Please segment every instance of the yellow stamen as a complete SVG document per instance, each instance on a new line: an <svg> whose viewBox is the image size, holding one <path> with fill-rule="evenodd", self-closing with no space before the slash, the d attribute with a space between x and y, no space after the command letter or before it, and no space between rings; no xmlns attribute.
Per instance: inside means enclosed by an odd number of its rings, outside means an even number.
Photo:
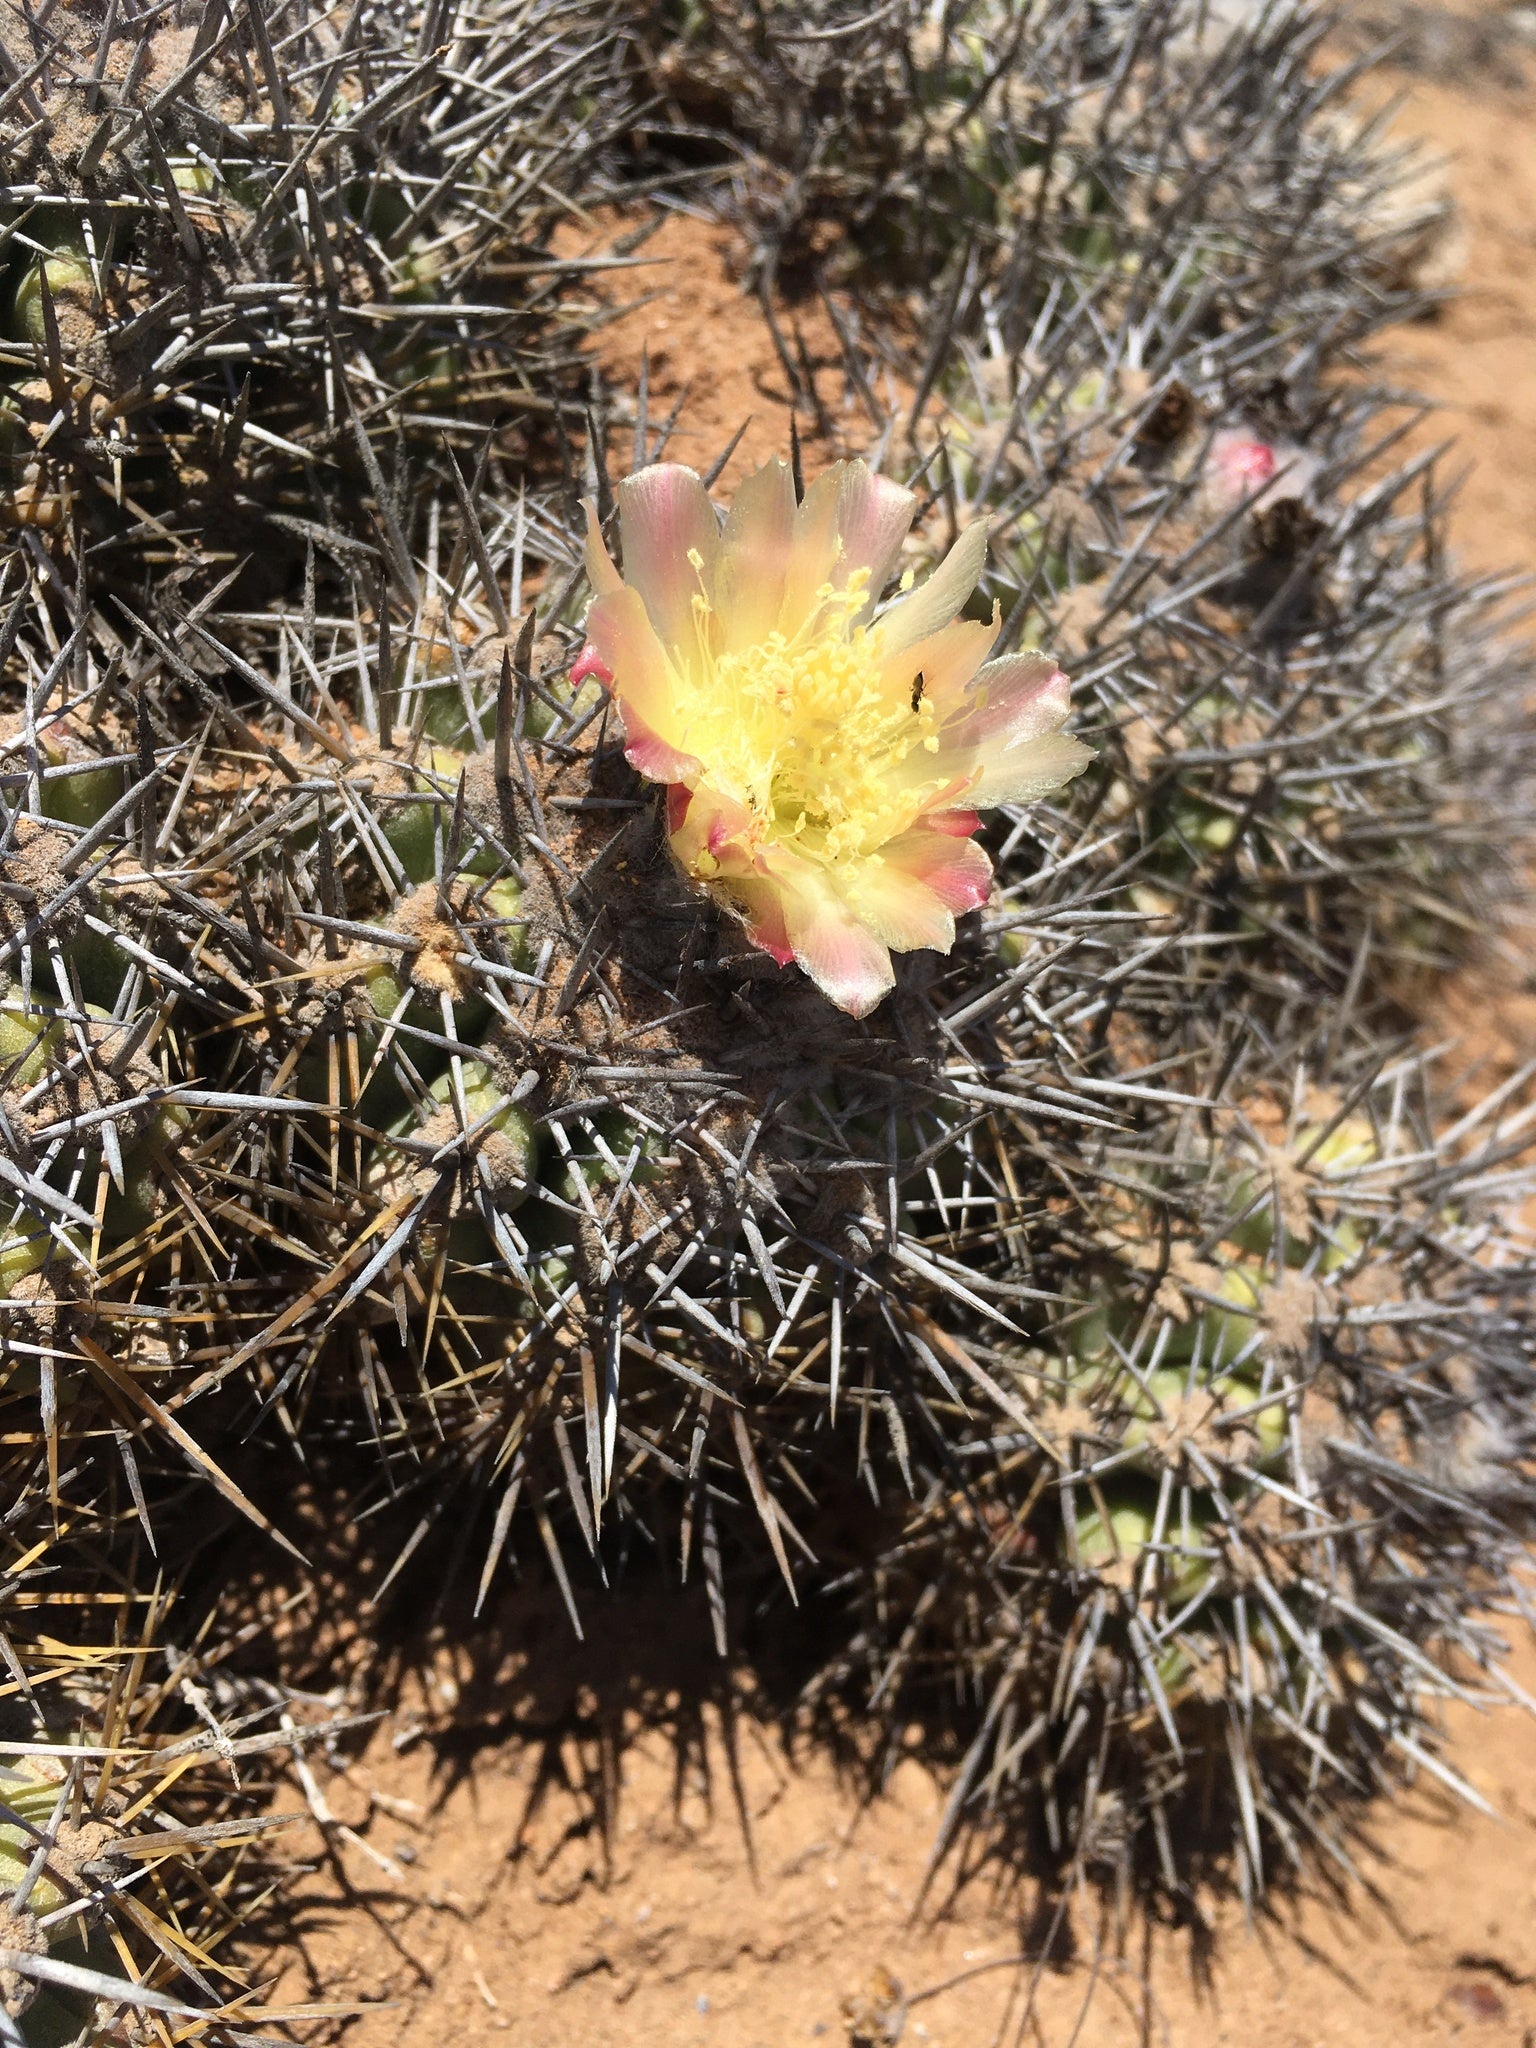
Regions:
<svg viewBox="0 0 1536 2048"><path fill-rule="evenodd" d="M912 677L892 679L866 626L854 623L867 604L868 571L859 569L841 590L824 584L807 622L792 637L776 631L748 649L714 652L716 622L702 592L693 601L699 666L678 680L683 749L699 757L711 787L751 809L758 838L788 843L807 856L832 863L871 852L910 828L939 784L916 786L892 775L915 749L937 752L936 713L925 697L914 706Z"/></svg>

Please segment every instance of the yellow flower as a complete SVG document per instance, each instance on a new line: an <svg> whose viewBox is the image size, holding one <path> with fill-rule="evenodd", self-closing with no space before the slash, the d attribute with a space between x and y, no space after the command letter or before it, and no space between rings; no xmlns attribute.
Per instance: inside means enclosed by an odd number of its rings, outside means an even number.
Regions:
<svg viewBox="0 0 1536 2048"><path fill-rule="evenodd" d="M854 1016L868 1015L894 983L890 952L953 946L955 915L986 902L992 864L974 839L980 807L1037 800L1075 776L1092 755L1063 729L1069 714L1068 679L1047 659L1031 654L987 662L999 625L958 618L985 565L986 528L974 524L921 588L907 574L893 603L876 608L916 509L913 495L853 461L822 474L797 507L789 468L775 460L744 480L722 530L699 477L683 465L655 464L618 488L624 575L614 567L589 506L588 572L595 592L575 681L594 674L608 687L625 726L627 756L643 776L667 786L670 847L682 871L742 920L752 940L784 965L793 959L834 1003Z"/></svg>

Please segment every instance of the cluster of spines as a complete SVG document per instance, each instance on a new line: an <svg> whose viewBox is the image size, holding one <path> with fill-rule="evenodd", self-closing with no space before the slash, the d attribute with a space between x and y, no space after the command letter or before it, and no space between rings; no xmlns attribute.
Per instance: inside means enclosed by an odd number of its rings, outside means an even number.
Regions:
<svg viewBox="0 0 1536 2048"><path fill-rule="evenodd" d="M1192 1084L1185 1108L1073 1165L1080 1199L1057 1221L1060 1295L1049 1335L1025 1348L993 1332L963 1347L1012 1392L1023 1413L985 1416L969 1386L916 1439L917 1495L899 1536L844 1583L859 1623L818 1687L858 1677L894 1741L939 1672L962 1682L984 1709L946 1823L946 1839L1003 1809L1066 1865L1125 1865L1187 1899L1204 1863L1227 1862L1249 1894L1312 1846L1348 1867L1350 1815L1404 1760L1458 1782L1435 1755L1434 1702L1474 1691L1499 1696L1498 1635L1460 1594L1469 1573L1491 1590L1517 1565L1529 1500L1529 1249L1474 1218L1477 1191L1498 1179L1524 1119L1469 1121L1447 1147L1414 1103L1425 1077L1414 1060L1371 1061L1303 1120L1247 1119ZM953 1338L937 1360L956 1367Z"/></svg>
<svg viewBox="0 0 1536 2048"><path fill-rule="evenodd" d="M6 1598L0 1650L8 1677L0 1709L0 2036L10 2048L41 2048L60 2041L113 2039L159 2026L224 2045L249 2037L250 2028L299 2016L268 2004L233 1950L242 1927L262 1922L284 1876L266 1845L296 1816L255 1810L274 1787L271 1763L296 1757L322 1725L280 1685L250 1683L227 1666L235 1641L201 1643L161 1584L143 1592L103 1573L91 1554L104 1532L102 1520L63 1512L48 1561L10 1515L0 1519L0 1583ZM93 1640L73 1642L71 1622L88 1615Z"/></svg>
<svg viewBox="0 0 1536 2048"><path fill-rule="evenodd" d="M207 9L193 38L162 14L9 30L7 74L34 120L7 155L0 414L7 469L0 516L22 542L28 529L65 536L76 520L127 580L142 561L183 573L282 541L300 558L307 543L356 553L358 500L373 494L388 546L390 443L404 433L417 460L436 460L442 441L475 450L493 433L519 445L581 416L579 325L562 308L572 285L604 259L565 260L550 247L573 179L594 199L629 105L623 38L606 33L602 11L576 0L556 8L358 7L343 21L316 7Z"/></svg>

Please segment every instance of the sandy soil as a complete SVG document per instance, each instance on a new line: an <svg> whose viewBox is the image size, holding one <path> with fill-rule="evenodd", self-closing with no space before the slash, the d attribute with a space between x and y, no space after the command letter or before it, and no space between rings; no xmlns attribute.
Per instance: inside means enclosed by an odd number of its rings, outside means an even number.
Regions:
<svg viewBox="0 0 1536 2048"><path fill-rule="evenodd" d="M272 1998L386 2001L347 2029L357 2048L674 2048L783 2048L793 2042L946 2044L946 2048L1176 2043L1185 2048L1263 2041L1271 2048L1385 2048L1460 2040L1536 2048L1536 1729L1522 1713L1452 1714L1452 1759L1493 1811L1471 1813L1427 1779L1382 1815L1347 1902L1317 1895L1283 1905L1256 1930L1223 1908L1209 1945L1176 1930L1135 1928L1098 1948L1093 1914L1073 1913L1051 1951L1048 1900L988 1867L918 1898L944 1788L917 1760L902 1763L884 1797L867 1807L825 1752L793 1757L747 1699L690 1709L677 1694L638 1720L604 1705L605 1679L627 1654L611 1633L584 1663L549 1615L563 1678L533 1698L513 1667L475 1670L465 1649L411 1683L358 1760L315 1781L333 1819L305 1843L315 1868L294 1894L294 1939ZM1447 152L1469 227L1468 297L1392 341L1391 371L1438 398L1470 464L1460 530L1463 558L1483 569L1536 565L1536 96L1482 61L1458 75L1406 72L1403 126ZM646 350L651 426L686 397L670 453L707 467L746 421L727 479L787 444L788 375L754 302L742 293L728 233L678 218L651 242L650 301L608 328L603 351L612 378L633 391ZM824 307L788 309L780 328L792 351L797 321L823 408L820 429L802 414L808 467L868 441L872 431ZM1536 1691L1536 1648L1517 1642L1511 1672ZM626 1621L667 1631L665 1615Z"/></svg>
<svg viewBox="0 0 1536 2048"><path fill-rule="evenodd" d="M1455 1760L1498 1817L1471 1814L1426 1782L1381 1818L1377 1842L1347 1907L1336 1897L1284 1905L1257 1931L1229 1907L1216 1916L1211 1943L1137 1926L1098 1953L1094 1912L1078 1912L1045 1966L1052 1901L986 1867L917 1903L942 1788L916 1761L900 1764L884 1797L865 1807L820 1751L795 1760L750 1711L672 1709L638 1727L601 1715L591 1685L576 1682L565 1704L524 1696L511 1673L474 1707L447 1657L381 1728L362 1758L323 1787L332 1815L326 1852L300 1897L293 1956L274 2002L345 1994L382 2003L347 2028L355 2048L672 2048L676 2042L767 2048L815 2040L888 2048L896 2039L948 2048L1176 2043L1191 2048L1264 2041L1268 2048L1392 2048L1468 2037L1495 2047L1536 2042L1536 1784L1530 1723L1512 1713L1455 1716ZM1511 1670L1536 1685L1536 1654L1522 1648Z"/></svg>
<svg viewBox="0 0 1536 2048"><path fill-rule="evenodd" d="M598 352L611 384L620 396L638 394L643 364L647 386L648 449L654 460L662 423L672 421L665 456L707 471L740 434L719 481L722 492L772 455L787 455L791 406L810 469L872 445L885 411L900 395L885 366L876 367L852 308L838 307L841 332L819 296L776 301L771 329L754 290L745 278L746 250L740 237L722 224L680 213L669 216L635 253L656 267L635 273L644 287L622 296L632 309L616 313L600 333ZM568 232L556 239L563 252L589 253L611 241L616 223L604 219L596 236ZM632 452L621 435L610 456L622 468Z"/></svg>
<svg viewBox="0 0 1536 2048"><path fill-rule="evenodd" d="M1444 167L1460 216L1461 234L1453 265L1456 295L1434 318L1395 331L1377 358L1383 370L1438 408L1418 439L1454 441L1449 467L1464 472L1456 525L1457 549L1467 566L1490 572L1536 569L1536 58L1504 35L1499 57L1480 61L1473 28L1446 51L1435 46L1412 48L1413 68L1388 68L1365 82L1359 98L1373 108L1400 97L1393 135L1417 140ZM1497 11L1483 8L1470 21L1495 21Z"/></svg>

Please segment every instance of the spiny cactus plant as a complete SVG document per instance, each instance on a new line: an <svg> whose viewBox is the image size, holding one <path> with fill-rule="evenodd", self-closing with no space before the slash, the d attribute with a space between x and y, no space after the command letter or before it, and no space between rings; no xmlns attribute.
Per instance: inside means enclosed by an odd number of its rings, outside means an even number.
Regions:
<svg viewBox="0 0 1536 2048"><path fill-rule="evenodd" d="M951 1303L923 1361L950 1377L898 1461L919 1502L880 1555L844 1525L837 1546L859 1625L826 1682L860 1676L894 1732L936 1681L959 1684L983 1711L948 1824L1011 1799L1054 1853L1185 1888L1213 1851L1252 1889L1314 1837L1344 1855L1337 1821L1393 1754L1424 1754L1425 1645L1458 1646L1486 1668L1492 1644L1448 1587L1498 1588L1529 1505L1527 1261L1496 1220L1524 1120L1468 1162L1465 1122L1425 1107L1405 1144L1403 1101L1432 1094L1395 1037L1423 991L1509 903L1530 788L1529 740L1501 711L1521 672L1491 635L1497 589L1446 589L1441 518L1420 463L1383 478L1384 394L1325 383L1324 367L1413 302L1393 156L1329 108L1341 85L1306 64L1319 24L1281 13L1201 41L1178 12L1147 7L1115 43L1070 9L1041 25L983 8L840 23L836 15L691 18L655 58L660 83L715 91L711 115L763 154L731 189L766 276L793 264L863 295L868 333L894 280L921 294L908 435L932 484L936 535L987 520L1008 639L1063 655L1104 767L1078 798L1075 837L1042 849L1021 821L989 916L1012 981L977 1002L997 1039L986 1098L1008 1135L933 1142L928 1225L957 1262L1037 1287L1040 1307L957 1327ZM1114 968L1096 973L1065 905L1079 891L1121 943ZM870 1490L889 1504L902 1489L865 1418L859 1448ZM1273 1143L1276 1104L1298 1105L1325 1074L1333 1083L1310 1124L1288 1107L1292 1144ZM1013 1397L1010 1427L978 1419L977 1371ZM1034 1032L1063 1068L1022 1108ZM904 104L906 146L881 122L845 116L884 97ZM1041 1131L1041 1096L1106 1133ZM819 1451L805 1450L801 1490L826 1500ZM1360 1124L1390 1072L1395 1108ZM1419 1174L1443 1199L1428 1216L1412 1189ZM1053 1339L1019 1348L1018 1322ZM1083 864L1062 893L1057 859Z"/></svg>
<svg viewBox="0 0 1536 2048"><path fill-rule="evenodd" d="M0 1524L0 1585L6 1601L5 1659L10 1678L0 1737L0 2034L25 2048L131 2039L158 2019L186 2038L228 2043L255 2024L288 2016L266 2006L229 1950L232 1935L271 1898L280 1874L257 1846L285 1817L254 1813L256 1787L268 1784L264 1758L304 1743L305 1729L277 1724L282 1695L259 1698L218 1670L228 1646L208 1650L175 1638L172 1602L151 1591L140 1598L108 1583L89 1563L68 1516L50 1544L20 1542L13 1513Z"/></svg>
<svg viewBox="0 0 1536 2048"><path fill-rule="evenodd" d="M1527 1496L1531 1265L1508 1218L1524 1124L1511 1099L1450 1113L1406 1045L1410 1004L1506 887L1530 762L1491 599L1453 576L1419 467L1363 486L1380 400L1331 379L1348 347L1401 305L1375 283L1358 198L1373 163L1321 140L1310 30L1290 16L1202 55L1157 8L1113 47L1092 12L1062 0L1034 34L914 44L897 16L807 45L819 67L878 63L883 94L947 140L913 154L857 286L866 301L932 270L906 457L889 427L881 461L912 484L762 471L718 525L706 484L657 467L644 416L615 514L613 408L596 403L584 451L595 539L558 480L421 465L394 496L370 469L381 547L333 548L262 605L218 584L104 602L78 545L11 615L0 1056L14 1205L0 1249L6 1401L31 1506L123 1499L170 1545L187 1461L242 1514L282 1534L281 1488L234 1469L252 1431L300 1456L367 1437L377 1462L349 1516L410 1488L423 1506L396 1571L451 1509L476 1540L483 1601L525 1511L582 1628L578 1557L652 1546L702 1580L725 1647L724 1572L767 1560L797 1594L854 1615L818 1694L861 1679L891 1721L957 1684L981 1716L953 1814L1011 1804L1061 1856L1179 1889L1222 1862L1252 1891L1389 1772L1434 1754L1425 1716L1457 1646L1492 1664L1474 1609L1500 1596ZM828 178L849 180L893 146L850 79Z"/></svg>
<svg viewBox="0 0 1536 2048"><path fill-rule="evenodd" d="M1424 1751L1425 1645L1478 1640L1461 1606L1507 1553L1484 1496L1523 1509L1521 1410L1530 1272L1500 1231L1498 1155L1519 1140L1491 1108L1493 1152L1466 1158L1358 1001L1340 1007L1316 1056L1297 1052L1296 1017L1350 967L1241 912L1267 880L1235 869L1236 941L1263 962L1214 990L1199 970L1209 931L1139 897L1141 800L1071 812L1048 792L982 848L951 820L947 874L996 891L982 920L923 927L890 992L844 985L777 899L728 870L753 835L692 816L721 759L664 818L630 769L686 775L687 709L639 697L647 654L601 623L579 663L575 577L552 578L550 630L509 640L478 607L475 561L526 550L526 532L481 524L465 544L460 618L423 608L357 636L356 611L314 621L313 694L172 766L183 800L160 820L158 762L126 794L96 765L98 816L15 820L21 848L52 844L10 1004L10 1116L30 1148L8 1265L17 1395L138 1409L135 1456L154 1467L174 1440L249 1515L264 1514L217 1465L231 1416L270 1414L297 1445L369 1433L393 1487L426 1479L429 1524L468 1478L491 1505L482 1593L524 1496L581 1618L566 1549L648 1526L651 1494L671 1495L685 1561L749 1545L751 1516L791 1580L846 1582L860 1623L832 1674L868 1669L891 1712L937 1667L986 1692L991 1796L1018 1776L1053 1840L1102 1861L1099 1797L1112 1795L1125 1857L1157 1882L1189 1879L1189 1800L1235 1817L1245 1884L1398 1753ZM925 614L892 705L946 791L1022 795L1084 761L1036 762L1064 711L1049 662L1015 661L977 754L949 761L950 697L997 627L930 617L922 584L888 616ZM685 479L654 469L627 486L629 574L664 550L700 576L709 532L664 511ZM1212 1688L1249 1624L1261 1638L1240 1757L1263 1774L1253 1807L1203 1730ZM864 869L837 884L864 921L856 961L914 936ZM111 845L76 927L35 912L79 847ZM368 679L375 733L329 714L343 677ZM1113 1750L1094 1777L1074 1754L1090 1724ZM1475 1447L1443 1464L1452 1414ZM1319 1778L1314 1743L1355 1757ZM837 477L796 516L812 531ZM1052 1690L1085 1641L1075 1684Z"/></svg>
<svg viewBox="0 0 1536 2048"><path fill-rule="evenodd" d="M935 1396L914 1452L913 1505L843 1579L855 1623L812 1695L858 1680L893 1749L937 1677L963 1685L982 1710L935 1849L1005 1811L1046 1854L1078 1869L1145 1879L1190 1902L1216 1868L1235 1871L1245 1897L1319 1853L1347 1873L1358 1805L1402 1768L1426 1769L1476 1799L1435 1752L1439 1702L1500 1697L1502 1587L1520 1565L1531 1502L1530 1261L1484 1205L1505 1143L1438 1145L1422 1114L1423 1071L1410 1059L1321 1095L1298 1072L1294 1104L1259 1117L1194 1103L1133 1141L1105 1136L1091 1206L1061 1220L1035 1269L1062 1297L1048 1341L1024 1346L1003 1333L967 1345L1018 1404L1012 1422L981 1421L973 1398ZM956 1380L954 1338L934 1349Z"/></svg>
<svg viewBox="0 0 1536 2048"><path fill-rule="evenodd" d="M573 363L557 300L572 276L548 247L570 184L607 149L621 51L593 7L380 7L347 22L324 8L165 9L137 18L105 5L66 9L45 27L14 7L0 30L10 94L0 284L0 520L13 530L66 531L77 519L96 540L187 568L210 551L227 564L254 548L358 545L347 505L381 484L397 431L424 448L543 433Z"/></svg>

